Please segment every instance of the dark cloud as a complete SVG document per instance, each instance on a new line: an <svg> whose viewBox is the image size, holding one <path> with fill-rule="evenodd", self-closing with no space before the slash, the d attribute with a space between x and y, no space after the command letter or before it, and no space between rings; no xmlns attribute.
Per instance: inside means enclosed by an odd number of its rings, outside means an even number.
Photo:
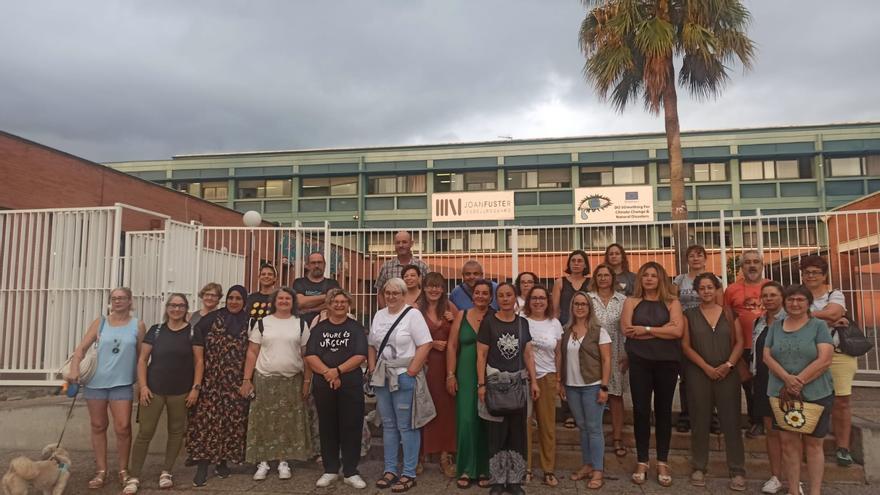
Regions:
<svg viewBox="0 0 880 495"><path fill-rule="evenodd" d="M526 0L430 1L237 2L233 1L73 2L59 1L7 2L0 7L0 63L0 128L98 161L162 158L181 153L440 142L489 139L508 134L518 138L662 130L662 120L636 106L618 115L583 82L577 32L585 9L579 1L538 2ZM754 70L744 74L735 67L733 79L720 98L706 102L681 99L682 126L690 129L879 119L880 97L874 88L880 72L874 51L880 36L872 24L880 10L871 0L851 1L832 9L825 1L747 1L754 18L751 35L760 46Z"/></svg>

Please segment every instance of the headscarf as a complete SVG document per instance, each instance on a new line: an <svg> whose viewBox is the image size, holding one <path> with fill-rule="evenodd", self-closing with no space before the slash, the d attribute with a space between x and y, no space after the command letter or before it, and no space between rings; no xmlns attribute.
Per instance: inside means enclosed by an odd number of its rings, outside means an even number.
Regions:
<svg viewBox="0 0 880 495"><path fill-rule="evenodd" d="M200 319L196 326L196 330L205 336L210 332L212 327L220 319L224 320L222 324L225 331L232 336L238 336L244 331L246 332L249 318L243 304L247 299L247 291L242 285L234 285L227 290L226 298L235 291L241 296L243 303L242 310L236 313L232 313L225 307L216 310Z"/></svg>

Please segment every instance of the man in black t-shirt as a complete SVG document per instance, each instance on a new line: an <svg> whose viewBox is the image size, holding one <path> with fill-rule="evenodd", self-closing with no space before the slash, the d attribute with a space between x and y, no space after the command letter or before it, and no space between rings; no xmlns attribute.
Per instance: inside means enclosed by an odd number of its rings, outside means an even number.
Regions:
<svg viewBox="0 0 880 495"><path fill-rule="evenodd" d="M274 293L277 280L277 271L273 265L266 263L261 266L259 273L259 290L248 295L245 309L248 313L250 320L249 328L253 328L257 322L274 311L272 304L272 296Z"/></svg>
<svg viewBox="0 0 880 495"><path fill-rule="evenodd" d="M307 324L311 325L312 321L322 310L326 309L325 295L332 288L339 288L338 281L324 277L326 262L322 253L314 252L307 257L307 276L299 278L294 281L293 288L296 294L296 303L299 315Z"/></svg>

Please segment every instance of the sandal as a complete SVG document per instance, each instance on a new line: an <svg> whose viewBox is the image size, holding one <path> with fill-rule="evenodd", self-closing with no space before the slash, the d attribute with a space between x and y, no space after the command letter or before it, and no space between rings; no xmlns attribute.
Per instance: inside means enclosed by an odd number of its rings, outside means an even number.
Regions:
<svg viewBox="0 0 880 495"><path fill-rule="evenodd" d="M543 475L543 484L552 487L558 486L559 482L554 473L550 472L545 472Z"/></svg>
<svg viewBox="0 0 880 495"><path fill-rule="evenodd" d="M586 485L588 489L595 490L601 489L604 485L604 477L602 471L595 471L594 475Z"/></svg>
<svg viewBox="0 0 880 495"><path fill-rule="evenodd" d="M671 470L669 466L666 462L658 462L657 465L658 472L657 475L657 482L663 487L671 487L673 483L673 479L671 475Z"/></svg>
<svg viewBox="0 0 880 495"><path fill-rule="evenodd" d="M88 482L88 489L99 489L103 487L106 481L106 477L107 471L105 470L100 470L95 473L93 478Z"/></svg>
<svg viewBox="0 0 880 495"><path fill-rule="evenodd" d="M575 421L574 418L568 417L570 418L565 419L564 423L563 424L565 428L570 429L575 429L577 426Z"/></svg>
<svg viewBox="0 0 880 495"><path fill-rule="evenodd" d="M473 480L466 476L461 476L456 482L456 484L457 488L462 489L466 489L473 485Z"/></svg>
<svg viewBox="0 0 880 495"><path fill-rule="evenodd" d="M699 487L706 487L705 473L701 470L696 470L692 472L690 478L690 482L692 486Z"/></svg>
<svg viewBox="0 0 880 495"><path fill-rule="evenodd" d="M737 474L730 480L729 488L734 491L745 491L746 487L746 483L744 478L741 474Z"/></svg>
<svg viewBox="0 0 880 495"><path fill-rule="evenodd" d="M389 472L385 472L381 478L374 483L377 488L384 489L391 488L392 484L398 481L398 477L393 473Z"/></svg>
<svg viewBox="0 0 880 495"><path fill-rule="evenodd" d="M171 473L164 470L160 475L158 485L160 489L169 489L173 487L173 477Z"/></svg>
<svg viewBox="0 0 880 495"><path fill-rule="evenodd" d="M627 454L627 449L625 448L621 439L614 439L613 442L614 448L614 452L617 457L625 457Z"/></svg>
<svg viewBox="0 0 880 495"><path fill-rule="evenodd" d="M570 475L570 480L576 481L586 479L591 477L593 470L591 466L583 465L578 471L574 472Z"/></svg>
<svg viewBox="0 0 880 495"><path fill-rule="evenodd" d="M524 483L530 483L533 479L533 474L531 470L527 470L524 479Z"/></svg>
<svg viewBox="0 0 880 495"><path fill-rule="evenodd" d="M442 473L448 478L455 478L456 467L451 455L448 453L443 453L440 457L440 465Z"/></svg>
<svg viewBox="0 0 880 495"><path fill-rule="evenodd" d="M393 485L391 489L393 493L403 493L407 491L416 486L416 479L404 475L398 478L397 482Z"/></svg>
<svg viewBox="0 0 880 495"><path fill-rule="evenodd" d="M138 492L139 486L139 482L138 478L128 476L123 483L123 488L122 493L126 495L134 495Z"/></svg>
<svg viewBox="0 0 880 495"><path fill-rule="evenodd" d="M478 480L478 487L483 488L487 488L491 487L491 480L490 478L480 477Z"/></svg>
<svg viewBox="0 0 880 495"><path fill-rule="evenodd" d="M123 469L118 472L118 478L121 486L125 486L130 476L127 470Z"/></svg>
<svg viewBox="0 0 880 495"><path fill-rule="evenodd" d="M646 476L648 471L650 467L648 463L639 462L636 467L636 471L630 476L634 484L641 485L646 482Z"/></svg>

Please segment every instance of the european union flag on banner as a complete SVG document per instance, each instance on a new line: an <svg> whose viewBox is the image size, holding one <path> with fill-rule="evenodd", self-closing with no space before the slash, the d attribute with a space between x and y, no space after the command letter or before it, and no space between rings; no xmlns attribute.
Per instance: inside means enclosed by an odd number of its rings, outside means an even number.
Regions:
<svg viewBox="0 0 880 495"><path fill-rule="evenodd" d="M637 191L628 191L630 192L625 192L625 200L638 200L639 196Z"/></svg>

